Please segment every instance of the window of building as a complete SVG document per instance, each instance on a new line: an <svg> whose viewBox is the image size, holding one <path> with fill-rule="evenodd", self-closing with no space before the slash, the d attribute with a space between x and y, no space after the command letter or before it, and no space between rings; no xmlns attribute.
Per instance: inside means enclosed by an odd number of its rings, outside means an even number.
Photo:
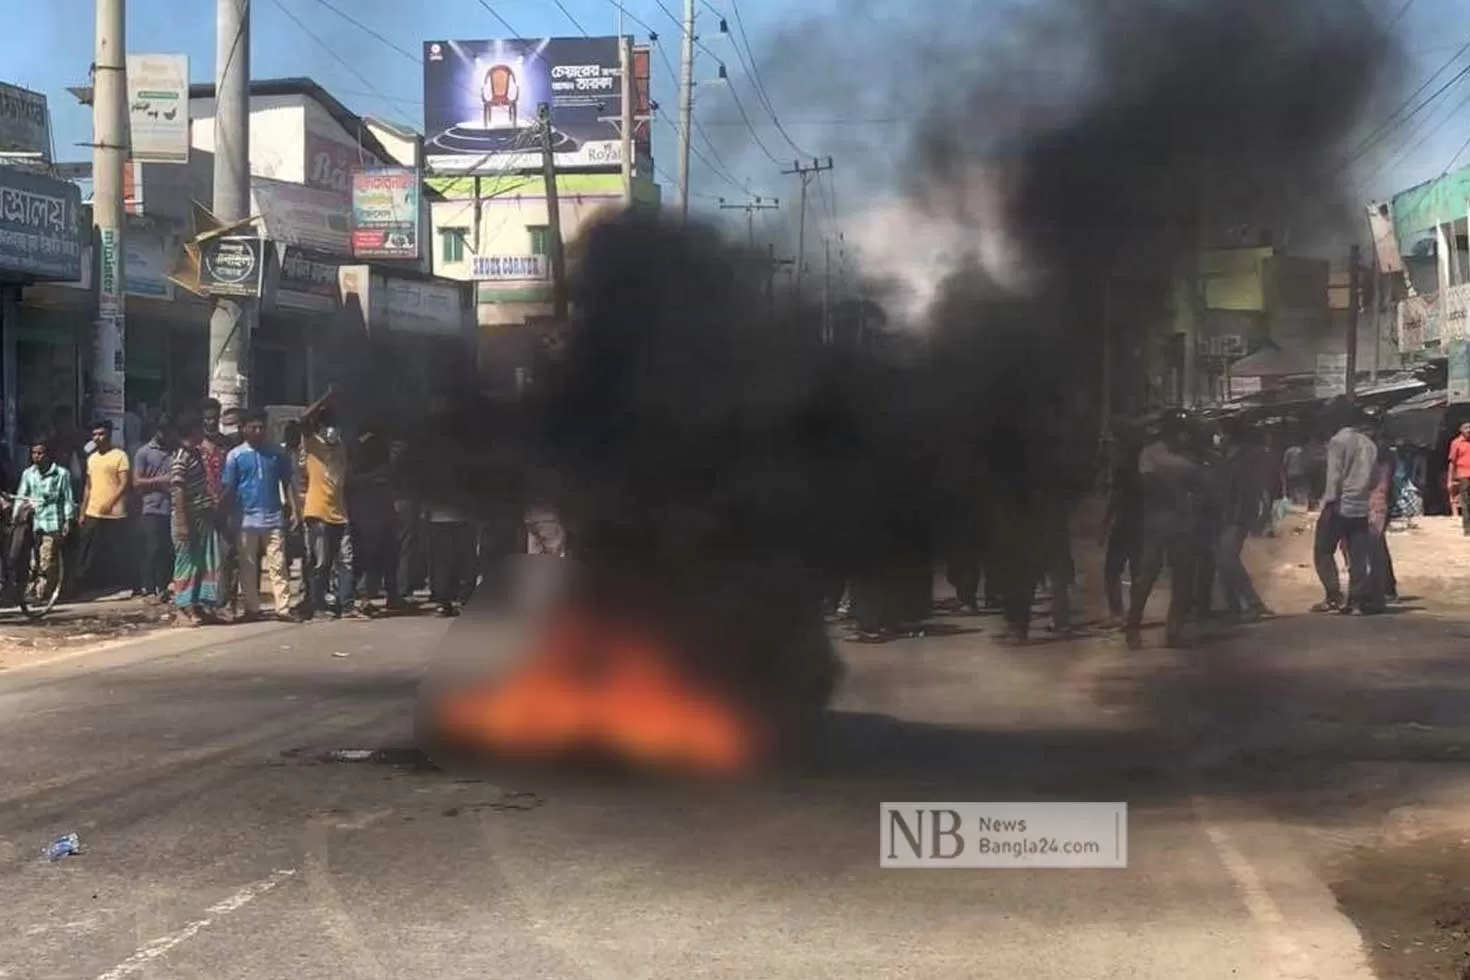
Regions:
<svg viewBox="0 0 1470 980"><path fill-rule="evenodd" d="M452 263L458 263L464 260L466 229L462 228L444 228L440 230L441 246L441 261L447 264Z"/></svg>
<svg viewBox="0 0 1470 980"><path fill-rule="evenodd" d="M548 256L550 252L550 230L548 226L528 226L527 230L530 237L531 255Z"/></svg>

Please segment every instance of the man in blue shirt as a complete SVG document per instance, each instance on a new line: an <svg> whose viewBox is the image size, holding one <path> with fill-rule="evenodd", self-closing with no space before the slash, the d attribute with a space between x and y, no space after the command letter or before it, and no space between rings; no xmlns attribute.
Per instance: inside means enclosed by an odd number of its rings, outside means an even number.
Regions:
<svg viewBox="0 0 1470 980"><path fill-rule="evenodd" d="M165 597L170 587L172 576L172 546L170 534L171 503L169 485L172 454L172 424L166 415L156 421L151 439L136 451L133 463L133 486L141 496L139 530L142 540L139 588L144 595L161 598Z"/></svg>
<svg viewBox="0 0 1470 980"><path fill-rule="evenodd" d="M237 515L240 588L243 607L242 622L260 619L260 557L264 551L265 569L274 596L276 617L288 621L297 620L290 608L290 590L285 557L285 531L299 523L299 511L292 488L292 463L283 451L265 440L265 413L252 411L244 414L242 430L244 442L230 451L226 459L221 479L223 504L233 509Z"/></svg>

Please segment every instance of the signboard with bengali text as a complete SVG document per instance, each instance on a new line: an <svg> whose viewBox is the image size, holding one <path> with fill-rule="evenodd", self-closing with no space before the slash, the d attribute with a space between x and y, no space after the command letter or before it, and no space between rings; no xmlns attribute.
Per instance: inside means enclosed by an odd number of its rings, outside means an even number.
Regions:
<svg viewBox="0 0 1470 980"><path fill-rule="evenodd" d="M189 70L187 55L129 54L127 58L127 74L131 159L143 163L187 164L190 156Z"/></svg>
<svg viewBox="0 0 1470 980"><path fill-rule="evenodd" d="M424 43L425 152L431 168L441 172L496 172L541 166L541 139L537 114L541 102L550 105L553 146L557 168L612 168L621 164L621 142L616 121L621 105L621 69L618 38L598 37L441 41Z"/></svg>
<svg viewBox="0 0 1470 980"><path fill-rule="evenodd" d="M356 171L352 175L352 255L363 258L417 259L420 253L418 235L420 220L420 177L416 170L409 168L375 168Z"/></svg>

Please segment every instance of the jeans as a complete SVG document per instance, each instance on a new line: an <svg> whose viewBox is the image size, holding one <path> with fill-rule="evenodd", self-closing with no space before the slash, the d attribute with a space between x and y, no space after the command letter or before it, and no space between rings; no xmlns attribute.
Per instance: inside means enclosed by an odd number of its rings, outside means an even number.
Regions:
<svg viewBox="0 0 1470 980"><path fill-rule="evenodd" d="M241 528L237 540L241 599L244 612L248 615L257 615L261 608L260 596L261 556L264 555L264 571L272 592L277 614L285 614L290 609L290 588L285 555L285 532L279 528Z"/></svg>
<svg viewBox="0 0 1470 980"><path fill-rule="evenodd" d="M399 538L396 517L391 510L384 514L375 514L357 523L353 531L353 546L355 563L357 567L358 594L364 596L375 595L380 589L388 603L397 604L402 598L399 574Z"/></svg>
<svg viewBox="0 0 1470 980"><path fill-rule="evenodd" d="M1369 598L1368 566L1370 555L1368 517L1345 517L1340 514L1335 501L1323 505L1317 524L1314 545L1314 562L1328 602L1340 604L1345 602L1335 556L1339 547L1345 542L1349 566L1349 585L1347 601L1352 604L1360 604Z"/></svg>
<svg viewBox="0 0 1470 980"><path fill-rule="evenodd" d="M1265 607L1250 578L1241 558L1242 549L1249 530L1242 525L1227 525L1220 532L1216 555L1216 565L1227 611L1237 613L1242 611L1261 612Z"/></svg>
<svg viewBox="0 0 1470 980"><path fill-rule="evenodd" d="M347 561L338 562L339 557L344 557L344 542L347 537L347 525L328 523L316 518L308 518L305 523L308 546L309 563L307 597L307 609L312 612L329 611L338 614L353 607L354 599L354 587L351 555L346 555ZM336 602L329 610L326 600L329 583L336 571Z"/></svg>
<svg viewBox="0 0 1470 980"><path fill-rule="evenodd" d="M138 584L143 591L150 594L161 595L167 592L171 584L173 549L170 518L165 515L146 514L139 517L138 526L141 560Z"/></svg>
<svg viewBox="0 0 1470 980"><path fill-rule="evenodd" d="M473 525L465 522L440 522L429 524L429 554L431 601L442 607L450 606L460 600L465 578L471 565L470 558L474 551L474 543L471 537Z"/></svg>
<svg viewBox="0 0 1470 980"><path fill-rule="evenodd" d="M1462 521L1462 529L1470 535L1470 479L1459 479L1454 482L1454 493L1458 500L1460 516Z"/></svg>
<svg viewBox="0 0 1470 980"><path fill-rule="evenodd" d="M1139 552L1139 562L1133 576L1127 622L1128 630L1140 629L1147 602L1166 564L1170 571L1170 599L1167 616L1167 632L1170 642L1177 641L1192 611L1197 590L1196 562L1198 551L1196 536L1183 518L1172 515L1145 516Z"/></svg>
<svg viewBox="0 0 1470 980"><path fill-rule="evenodd" d="M1136 577L1138 571L1141 532L1140 521L1135 517L1120 517L1115 519L1108 534L1103 573L1105 594L1110 615L1120 620L1126 613L1122 592L1122 576L1125 568Z"/></svg>
<svg viewBox="0 0 1470 980"><path fill-rule="evenodd" d="M1380 605L1390 596L1397 597L1398 589L1396 577L1386 535L1381 531L1374 532L1370 529L1369 539L1368 576L1368 593L1373 603Z"/></svg>

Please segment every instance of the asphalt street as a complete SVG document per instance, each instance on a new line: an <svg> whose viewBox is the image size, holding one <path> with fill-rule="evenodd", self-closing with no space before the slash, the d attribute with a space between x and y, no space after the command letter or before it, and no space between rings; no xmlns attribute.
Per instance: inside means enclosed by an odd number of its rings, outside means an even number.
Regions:
<svg viewBox="0 0 1470 980"><path fill-rule="evenodd" d="M1333 674L1332 691L1351 701L1346 679L1324 654L1364 625L1297 618L1258 628L1279 631L1281 649L1307 650L1276 674L1241 670L1274 641L1264 631L1228 639L1207 657L1148 651L1133 657L1101 638L1003 650L974 632L848 651L850 673L823 750L792 773L743 790L698 789L537 773L445 773L414 765L410 747L416 688L449 627L429 618L177 631L0 675L0 976L6 980L413 978L915 977L934 978L1351 978L1373 976L1357 933L1302 853L1295 832L1262 804L1262 791L1216 776L1234 747L1263 741L1249 719L1308 701L1294 695ZM887 800L1122 800L1130 804L1127 870L890 871L878 869L878 804ZM1450 625L1423 620L1423 657L1463 648ZM50 864L39 857L50 838L75 830L87 851ZM487 628L468 647L503 656L506 635ZM333 751L389 750L364 762L334 761Z"/></svg>

